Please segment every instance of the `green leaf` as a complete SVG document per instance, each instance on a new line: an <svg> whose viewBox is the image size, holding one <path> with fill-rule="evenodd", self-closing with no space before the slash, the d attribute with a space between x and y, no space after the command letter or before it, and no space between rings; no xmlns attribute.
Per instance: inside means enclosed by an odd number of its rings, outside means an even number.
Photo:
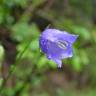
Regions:
<svg viewBox="0 0 96 96"><path fill-rule="evenodd" d="M13 25L12 30L12 37L17 40L20 41L22 41L33 40L31 39L36 37L39 36L39 31L38 27L34 24L29 25L27 22L18 22L17 24Z"/></svg>
<svg viewBox="0 0 96 96"><path fill-rule="evenodd" d="M87 40L90 40L91 36L90 33L87 28L86 28L79 26L73 26L72 28L73 32L77 34L83 38Z"/></svg>
<svg viewBox="0 0 96 96"><path fill-rule="evenodd" d="M80 71L81 69L81 62L79 56L74 56L74 58L72 60L72 65L75 70Z"/></svg>
<svg viewBox="0 0 96 96"><path fill-rule="evenodd" d="M37 7L37 6L42 4L42 3L46 1L47 0L39 0L39 3L38 0L32 0L32 3L33 7Z"/></svg>

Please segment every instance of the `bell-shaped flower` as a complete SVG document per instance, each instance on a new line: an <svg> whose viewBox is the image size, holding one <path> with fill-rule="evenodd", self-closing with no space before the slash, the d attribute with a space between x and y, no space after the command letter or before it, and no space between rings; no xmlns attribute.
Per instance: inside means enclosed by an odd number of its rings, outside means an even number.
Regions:
<svg viewBox="0 0 96 96"><path fill-rule="evenodd" d="M43 53L45 53L47 57L49 60L53 60L58 66L59 67L63 66L62 65L62 59L71 57L73 56L72 45L76 40L78 36L79 35L70 34L64 31L62 31L55 29L45 29L42 33L39 40L39 44L41 49Z"/></svg>

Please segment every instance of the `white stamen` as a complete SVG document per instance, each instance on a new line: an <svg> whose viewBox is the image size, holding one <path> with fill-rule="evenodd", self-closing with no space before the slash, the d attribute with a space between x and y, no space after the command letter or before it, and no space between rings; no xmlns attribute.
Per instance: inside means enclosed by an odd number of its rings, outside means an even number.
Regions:
<svg viewBox="0 0 96 96"><path fill-rule="evenodd" d="M65 50L67 49L68 43L67 41L63 41L59 40L57 43L59 47Z"/></svg>

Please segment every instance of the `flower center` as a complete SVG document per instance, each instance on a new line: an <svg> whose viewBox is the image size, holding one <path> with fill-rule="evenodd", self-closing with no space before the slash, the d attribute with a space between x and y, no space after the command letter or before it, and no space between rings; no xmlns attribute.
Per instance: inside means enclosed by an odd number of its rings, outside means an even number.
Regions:
<svg viewBox="0 0 96 96"><path fill-rule="evenodd" d="M58 42L57 40L57 45L61 48L65 50L67 49L68 43L69 42L65 41L59 40Z"/></svg>

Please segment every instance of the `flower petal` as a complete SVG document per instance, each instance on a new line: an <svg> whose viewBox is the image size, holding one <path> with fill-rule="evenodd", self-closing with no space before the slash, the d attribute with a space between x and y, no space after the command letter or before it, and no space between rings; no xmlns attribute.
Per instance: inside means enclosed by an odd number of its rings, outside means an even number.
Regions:
<svg viewBox="0 0 96 96"><path fill-rule="evenodd" d="M61 59L65 58L72 57L73 54L71 46L72 48L72 45L68 44L68 46L66 46L66 49L64 49L59 46L57 46L59 45L55 42L48 41L47 47L48 49L46 54L48 59L56 58Z"/></svg>
<svg viewBox="0 0 96 96"><path fill-rule="evenodd" d="M54 58L53 57L53 61L55 61L55 62L58 66L60 69L62 66L62 61L60 59Z"/></svg>
<svg viewBox="0 0 96 96"><path fill-rule="evenodd" d="M45 53L47 58L50 60L52 60L58 64L58 67L61 67L62 63L62 59L65 58L71 57L73 56L72 45L75 41L77 39L78 35L76 35L70 34L64 31L62 31L55 29L48 29L44 30L40 37L39 43L41 50Z"/></svg>
<svg viewBox="0 0 96 96"><path fill-rule="evenodd" d="M63 32L55 35L58 39L63 40L68 42L71 43L71 44L74 43L78 37L78 35L73 35L73 34L66 33L65 31L62 31ZM57 35L57 36L56 36Z"/></svg>
<svg viewBox="0 0 96 96"><path fill-rule="evenodd" d="M66 53L65 51L62 55L62 59L67 58L69 58L73 56L73 51L71 47L69 47L68 49L67 47Z"/></svg>
<svg viewBox="0 0 96 96"><path fill-rule="evenodd" d="M55 41L57 39L59 39L70 42L70 43L74 43L78 37L78 35L76 35L70 34L65 31L61 31L56 29L48 29L44 30L44 31L42 35L44 37L48 39L48 40Z"/></svg>
<svg viewBox="0 0 96 96"><path fill-rule="evenodd" d="M47 53L47 57L52 58L56 58L61 59L62 57L62 53L64 53L64 50L58 47L58 45L54 42L49 41L47 45L48 48Z"/></svg>
<svg viewBox="0 0 96 96"><path fill-rule="evenodd" d="M42 51L42 52L47 53L47 40L41 37L40 37L39 41L39 45Z"/></svg>

